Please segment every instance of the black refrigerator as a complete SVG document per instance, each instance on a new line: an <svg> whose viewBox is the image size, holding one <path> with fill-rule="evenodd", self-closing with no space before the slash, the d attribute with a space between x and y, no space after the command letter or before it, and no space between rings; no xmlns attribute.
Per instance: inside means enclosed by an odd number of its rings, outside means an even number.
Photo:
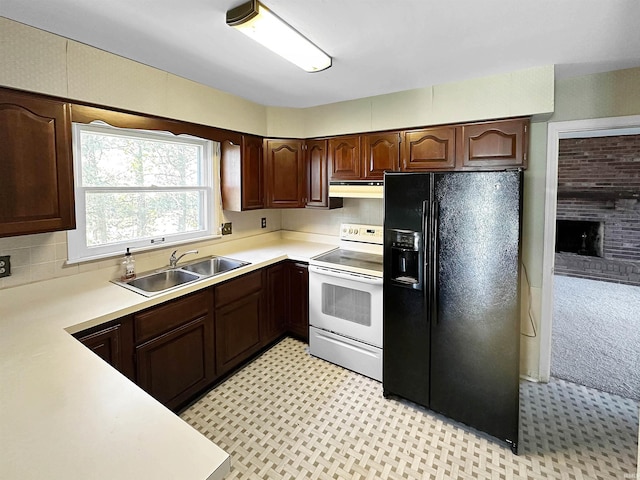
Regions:
<svg viewBox="0 0 640 480"><path fill-rule="evenodd" d="M522 171L513 170L488 172L412 173L386 173L384 179L384 261L383 386L385 396L400 396L507 443L517 453L519 415L519 346L520 306L519 281Z"/></svg>

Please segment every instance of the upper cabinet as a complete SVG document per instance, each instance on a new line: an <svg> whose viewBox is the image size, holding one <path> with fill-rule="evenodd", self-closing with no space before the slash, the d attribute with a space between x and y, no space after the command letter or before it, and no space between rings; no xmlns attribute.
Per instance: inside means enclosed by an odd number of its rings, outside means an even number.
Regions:
<svg viewBox="0 0 640 480"><path fill-rule="evenodd" d="M489 170L509 168L527 168L527 131L530 119L524 118L513 119L431 127L399 131L333 137L328 139L328 156L330 168L330 181L373 180L382 180L386 171L401 171L405 172L420 171Z"/></svg>
<svg viewBox="0 0 640 480"><path fill-rule="evenodd" d="M330 138L328 141L328 159L331 173L330 180L359 180L361 176L360 135L352 135Z"/></svg>
<svg viewBox="0 0 640 480"><path fill-rule="evenodd" d="M456 158L456 127L442 127L411 130L404 132L403 153L402 157L401 170L407 172L414 171L454 169Z"/></svg>
<svg viewBox="0 0 640 480"><path fill-rule="evenodd" d="M383 180L384 171L398 171L399 164L400 132L389 132L335 137L328 140L328 155L331 172L330 180L336 181L367 180Z"/></svg>
<svg viewBox="0 0 640 480"><path fill-rule="evenodd" d="M529 123L529 119L513 119L511 120L485 122L465 125L461 125L459 160L457 167L464 170L473 169L494 169L509 167L518 167L527 168L527 134Z"/></svg>
<svg viewBox="0 0 640 480"><path fill-rule="evenodd" d="M306 188L305 161L303 148L304 140L289 140L265 139L264 144L266 183L266 208L293 208L304 207L306 202Z"/></svg>
<svg viewBox="0 0 640 480"><path fill-rule="evenodd" d="M69 104L35 95L0 88L0 168L2 172L2 187L0 193L0 237L71 229L75 228L70 111Z"/></svg>
<svg viewBox="0 0 640 480"><path fill-rule="evenodd" d="M332 208L339 208L343 206L343 198L329 197L328 188L329 184L328 177L328 169L327 140L310 140L305 142L307 178L307 198L306 207L323 209Z"/></svg>
<svg viewBox="0 0 640 480"><path fill-rule="evenodd" d="M363 150L362 165L362 178L369 180L382 180L384 176L384 171L397 171L399 167L400 137L400 133L396 132L391 133L373 134L367 134L362 137Z"/></svg>
<svg viewBox="0 0 640 480"><path fill-rule="evenodd" d="M231 211L239 211L259 209L265 208L265 195L264 188L265 182L263 158L263 138L250 135L237 135L221 142L221 174L223 209Z"/></svg>

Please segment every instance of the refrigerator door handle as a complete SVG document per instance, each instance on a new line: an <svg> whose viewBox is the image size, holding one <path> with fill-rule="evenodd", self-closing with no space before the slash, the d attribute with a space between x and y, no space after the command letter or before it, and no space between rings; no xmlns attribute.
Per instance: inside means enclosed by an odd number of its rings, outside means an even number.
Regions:
<svg viewBox="0 0 640 480"><path fill-rule="evenodd" d="M428 250L427 248L429 235L429 225L430 208L428 200L424 200L422 204L422 245L419 246L420 250L421 264L421 272L419 273L420 279L419 279L423 292L424 304L428 306L430 288L428 278L429 280L429 267L430 259L428 255L427 256Z"/></svg>
<svg viewBox="0 0 640 480"><path fill-rule="evenodd" d="M439 202L435 200L431 204L432 211L431 215L433 228L432 233L431 271L430 287L429 290L431 294L431 315L432 321L436 326L438 323L438 282L439 260L439 233L440 221L439 217L440 209Z"/></svg>

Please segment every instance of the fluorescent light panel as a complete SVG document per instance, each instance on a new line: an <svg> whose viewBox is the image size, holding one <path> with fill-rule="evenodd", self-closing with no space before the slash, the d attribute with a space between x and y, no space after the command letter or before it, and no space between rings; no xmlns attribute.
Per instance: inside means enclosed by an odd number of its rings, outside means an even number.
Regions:
<svg viewBox="0 0 640 480"><path fill-rule="evenodd" d="M331 58L293 28L256 0L252 0L227 12L227 24L234 27L257 42L308 72L315 72L323 70L331 66L332 62Z"/></svg>

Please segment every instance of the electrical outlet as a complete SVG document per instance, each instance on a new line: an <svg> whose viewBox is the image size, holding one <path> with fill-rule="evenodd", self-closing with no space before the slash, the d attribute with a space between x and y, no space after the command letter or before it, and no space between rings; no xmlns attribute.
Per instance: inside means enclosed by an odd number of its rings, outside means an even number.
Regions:
<svg viewBox="0 0 640 480"><path fill-rule="evenodd" d="M261 228L266 228L267 226L266 218L264 217L262 217L261 220Z"/></svg>
<svg viewBox="0 0 640 480"><path fill-rule="evenodd" d="M6 277L11 275L11 271L10 256L6 255L8 256L0 256L0 278L2 277Z"/></svg>
<svg viewBox="0 0 640 480"><path fill-rule="evenodd" d="M222 235L228 235L232 234L232 222L222 223Z"/></svg>

